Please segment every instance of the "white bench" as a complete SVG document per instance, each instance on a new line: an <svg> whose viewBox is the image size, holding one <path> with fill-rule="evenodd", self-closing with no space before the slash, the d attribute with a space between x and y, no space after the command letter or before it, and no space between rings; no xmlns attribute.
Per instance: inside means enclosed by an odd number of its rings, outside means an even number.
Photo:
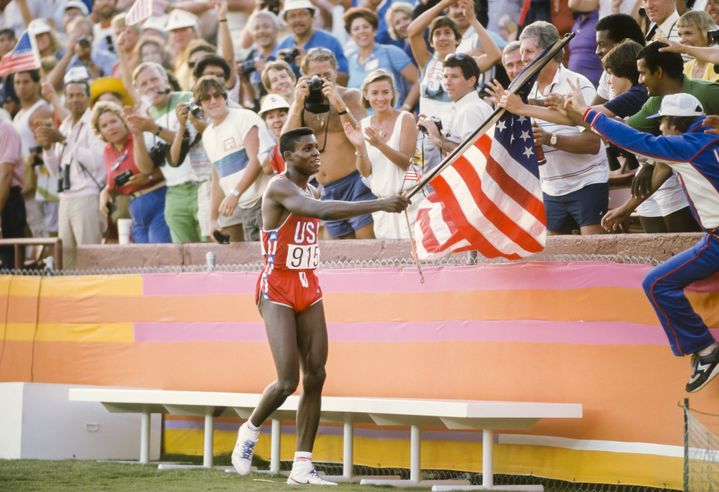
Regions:
<svg viewBox="0 0 719 492"><path fill-rule="evenodd" d="M401 486L432 486L438 482L421 481L420 456L421 425L443 426L449 429L474 429L483 431L483 483L480 490L542 490L541 486L494 487L492 451L495 429L530 429L541 419L553 418L582 418L582 404L446 400L355 397L326 397L322 399L321 421L343 423L343 476L330 478L336 481L355 481L361 478L353 476L353 427L355 423L368 422L380 425L410 425L410 480L384 479L361 479L361 483ZM205 420L203 466L213 467L213 446L214 416L234 414L247 419L262 395L251 394L108 388L99 389L71 388L69 394L70 401L99 402L110 412L130 412L142 414L140 463L148 463L149 452L150 414L155 413L168 413L174 415L203 416ZM295 418L299 397L291 395L272 416L270 471L278 474L280 467L280 420ZM436 490L466 489L469 485L467 480L435 487Z"/></svg>

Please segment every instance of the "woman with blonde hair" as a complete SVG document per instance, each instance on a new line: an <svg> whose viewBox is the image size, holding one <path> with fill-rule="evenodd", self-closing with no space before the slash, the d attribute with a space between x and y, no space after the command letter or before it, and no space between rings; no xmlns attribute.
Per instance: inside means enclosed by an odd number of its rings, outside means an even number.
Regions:
<svg viewBox="0 0 719 492"><path fill-rule="evenodd" d="M680 17L677 23L678 32L680 39L680 44L687 46L706 47L712 44L707 32L717 28L716 24L710 15L704 11L688 11ZM714 64L694 58L684 64L684 75L690 78L707 80L714 82L719 81L719 76L714 69Z"/></svg>
<svg viewBox="0 0 719 492"><path fill-rule="evenodd" d="M165 197L167 188L161 172L157 168L150 174L141 173L137 161L151 162L142 131L129 125L125 118L121 107L111 102L100 101L95 104L91 116L91 128L106 144L103 155L106 172L107 183L100 194L99 210L107 217L111 212L113 195L125 195L130 197L129 208L132 219L132 237L134 243L171 243L170 232L164 218Z"/></svg>
<svg viewBox="0 0 719 492"><path fill-rule="evenodd" d="M417 133L414 117L411 113L393 108L398 95L392 75L387 71L381 69L371 72L365 79L361 87L363 107L373 110L374 114L361 120L359 129L348 123L344 123L344 130L349 140L355 147L356 165L358 170L376 197L390 196L410 187L416 178L408 183L409 176L417 173L407 173L414 152ZM377 211L373 216L375 237L379 239L405 239L410 237L403 214L393 214ZM412 212L413 207L409 210L411 222L415 222Z"/></svg>

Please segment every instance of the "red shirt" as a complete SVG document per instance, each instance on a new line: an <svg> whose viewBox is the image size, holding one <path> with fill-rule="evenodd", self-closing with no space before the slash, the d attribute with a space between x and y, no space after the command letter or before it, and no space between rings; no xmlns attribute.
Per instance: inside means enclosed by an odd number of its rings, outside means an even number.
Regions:
<svg viewBox="0 0 719 492"><path fill-rule="evenodd" d="M286 168L286 164L279 150L279 144L276 144L271 152L270 157L270 161L273 171L277 174L281 174L285 172Z"/></svg>
<svg viewBox="0 0 719 492"><path fill-rule="evenodd" d="M133 145L134 139L133 135L129 134L126 142L121 151L117 151L112 144L107 143L104 150L104 160L108 185L109 189L116 193L123 195L128 195L141 190L156 185L154 182L141 185L125 185L118 188L115 187L115 178L120 174L127 170L131 171L133 175L141 173L135 162Z"/></svg>

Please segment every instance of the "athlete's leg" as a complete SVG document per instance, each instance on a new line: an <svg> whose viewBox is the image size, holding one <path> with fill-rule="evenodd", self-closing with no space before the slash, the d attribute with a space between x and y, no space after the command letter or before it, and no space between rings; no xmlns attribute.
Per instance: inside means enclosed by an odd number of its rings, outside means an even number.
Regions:
<svg viewBox="0 0 719 492"><path fill-rule="evenodd" d="M297 316L297 341L299 352L299 360L302 370L302 393L298 408L297 421L297 451L311 452L312 450L319 422L321 406L321 395L326 375L325 368L328 352L328 345L326 324L322 300L319 301L307 310Z"/></svg>
<svg viewBox="0 0 719 492"><path fill-rule="evenodd" d="M260 306L260 310L265 323L266 331L278 378L264 389L262 398L250 417L250 422L258 428L297 388L299 379L299 364L297 331L295 319L296 314L291 308L262 299Z"/></svg>

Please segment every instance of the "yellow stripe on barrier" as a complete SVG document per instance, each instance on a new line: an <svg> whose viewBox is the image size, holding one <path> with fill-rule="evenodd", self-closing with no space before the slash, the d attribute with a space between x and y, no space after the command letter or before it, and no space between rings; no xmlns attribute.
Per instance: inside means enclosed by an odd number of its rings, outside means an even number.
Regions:
<svg viewBox="0 0 719 492"><path fill-rule="evenodd" d="M38 324L30 323L8 323L5 339L9 341L63 342L88 343L130 343L134 341L134 323L75 324L67 323Z"/></svg>
<svg viewBox="0 0 719 492"><path fill-rule="evenodd" d="M72 281L68 282L67 278L59 277L46 277L42 286L42 292L44 297L77 297L100 296L143 296L143 282L142 275L134 274L132 275L94 276L78 276L72 277Z"/></svg>

